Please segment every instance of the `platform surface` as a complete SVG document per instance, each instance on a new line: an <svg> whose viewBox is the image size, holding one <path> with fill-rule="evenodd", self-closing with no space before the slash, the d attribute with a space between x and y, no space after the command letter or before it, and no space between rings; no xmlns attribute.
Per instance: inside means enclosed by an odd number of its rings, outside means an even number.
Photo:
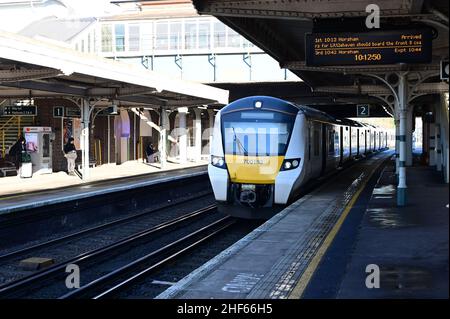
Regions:
<svg viewBox="0 0 450 319"><path fill-rule="evenodd" d="M395 203L396 194L395 187L395 167L391 164L384 169L370 199L368 206L358 224L350 221L347 227L357 228L354 245L346 258L346 264L340 276L330 276L330 268L337 274L339 267L332 256L345 251L346 239L341 236L337 238L322 266L318 268L315 278L303 297L311 298L448 298L449 274L448 264L449 246L449 186L443 182L443 175L431 167L407 167L408 202L406 207L397 207ZM366 278L373 270L366 271L366 267L371 264L379 268L379 288L366 288ZM335 280L335 288L329 286Z"/></svg>
<svg viewBox="0 0 450 319"><path fill-rule="evenodd" d="M347 206L368 181L372 175L384 161L392 156L392 151L386 151L359 162L337 175L333 179L309 194L304 196L242 239L159 295L158 299L175 298L183 299L200 298L249 298L253 299L268 298L289 298L328 234L339 221Z"/></svg>
<svg viewBox="0 0 450 319"><path fill-rule="evenodd" d="M79 199L142 187L176 179L183 178L190 176L203 175L207 174L207 168L206 163L202 162L197 164L191 163L184 165L176 164L168 165L167 169L163 170L153 167L148 168L146 164L140 163L127 163L117 166L111 164L92 169L92 177L89 182L82 182L77 176L69 176L63 172L54 174L40 175L33 176L33 182L31 179L25 180L18 177L10 177L0 178L0 188L16 187L16 193L0 196L0 215L15 212L21 210L65 202L72 200ZM16 179L24 183L22 187L14 183ZM3 181L9 181L10 186ZM63 179L63 183L57 183ZM144 168L140 167L142 165L146 166Z"/></svg>

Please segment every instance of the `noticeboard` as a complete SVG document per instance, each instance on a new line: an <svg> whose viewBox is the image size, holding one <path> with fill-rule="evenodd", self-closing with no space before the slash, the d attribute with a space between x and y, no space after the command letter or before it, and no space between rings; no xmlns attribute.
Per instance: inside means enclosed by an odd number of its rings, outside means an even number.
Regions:
<svg viewBox="0 0 450 319"><path fill-rule="evenodd" d="M81 118L81 111L79 107L65 107L65 117L72 118Z"/></svg>
<svg viewBox="0 0 450 319"><path fill-rule="evenodd" d="M421 29L376 31L361 33L313 33L305 35L305 58L307 66L330 66L392 64L401 63L427 63L431 62L432 54L432 31L428 28Z"/></svg>
<svg viewBox="0 0 450 319"><path fill-rule="evenodd" d="M0 107L0 116L36 116L37 114L37 109L35 105L30 105L26 106L20 105L6 105Z"/></svg>

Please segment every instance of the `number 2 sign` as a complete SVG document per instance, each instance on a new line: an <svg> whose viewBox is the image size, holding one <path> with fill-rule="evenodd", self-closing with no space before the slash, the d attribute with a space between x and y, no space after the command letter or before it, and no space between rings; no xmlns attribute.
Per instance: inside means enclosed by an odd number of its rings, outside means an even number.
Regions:
<svg viewBox="0 0 450 319"><path fill-rule="evenodd" d="M363 105L357 105L357 117L369 117L369 105L365 104Z"/></svg>

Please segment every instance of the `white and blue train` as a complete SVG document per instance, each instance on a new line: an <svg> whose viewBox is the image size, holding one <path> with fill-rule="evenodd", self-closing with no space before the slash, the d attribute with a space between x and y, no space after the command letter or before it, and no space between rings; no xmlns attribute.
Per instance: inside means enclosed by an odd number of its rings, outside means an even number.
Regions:
<svg viewBox="0 0 450 319"><path fill-rule="evenodd" d="M223 108L216 114L211 152L211 159L208 169L209 176L219 209L231 215L247 218L266 217L275 205L285 205L295 198L309 180L317 178L339 168L352 159L365 156L366 154L387 148L389 132L367 124L363 124L349 119L338 119L318 110L272 97L262 96L253 96L237 100Z"/></svg>

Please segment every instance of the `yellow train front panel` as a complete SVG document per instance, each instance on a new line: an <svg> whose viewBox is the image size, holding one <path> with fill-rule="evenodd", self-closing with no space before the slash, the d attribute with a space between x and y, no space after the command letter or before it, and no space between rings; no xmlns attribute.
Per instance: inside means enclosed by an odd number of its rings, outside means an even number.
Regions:
<svg viewBox="0 0 450 319"><path fill-rule="evenodd" d="M250 184L274 184L277 175L284 160L284 156L253 156L235 155L225 154L225 160L228 170L231 182L235 183Z"/></svg>

